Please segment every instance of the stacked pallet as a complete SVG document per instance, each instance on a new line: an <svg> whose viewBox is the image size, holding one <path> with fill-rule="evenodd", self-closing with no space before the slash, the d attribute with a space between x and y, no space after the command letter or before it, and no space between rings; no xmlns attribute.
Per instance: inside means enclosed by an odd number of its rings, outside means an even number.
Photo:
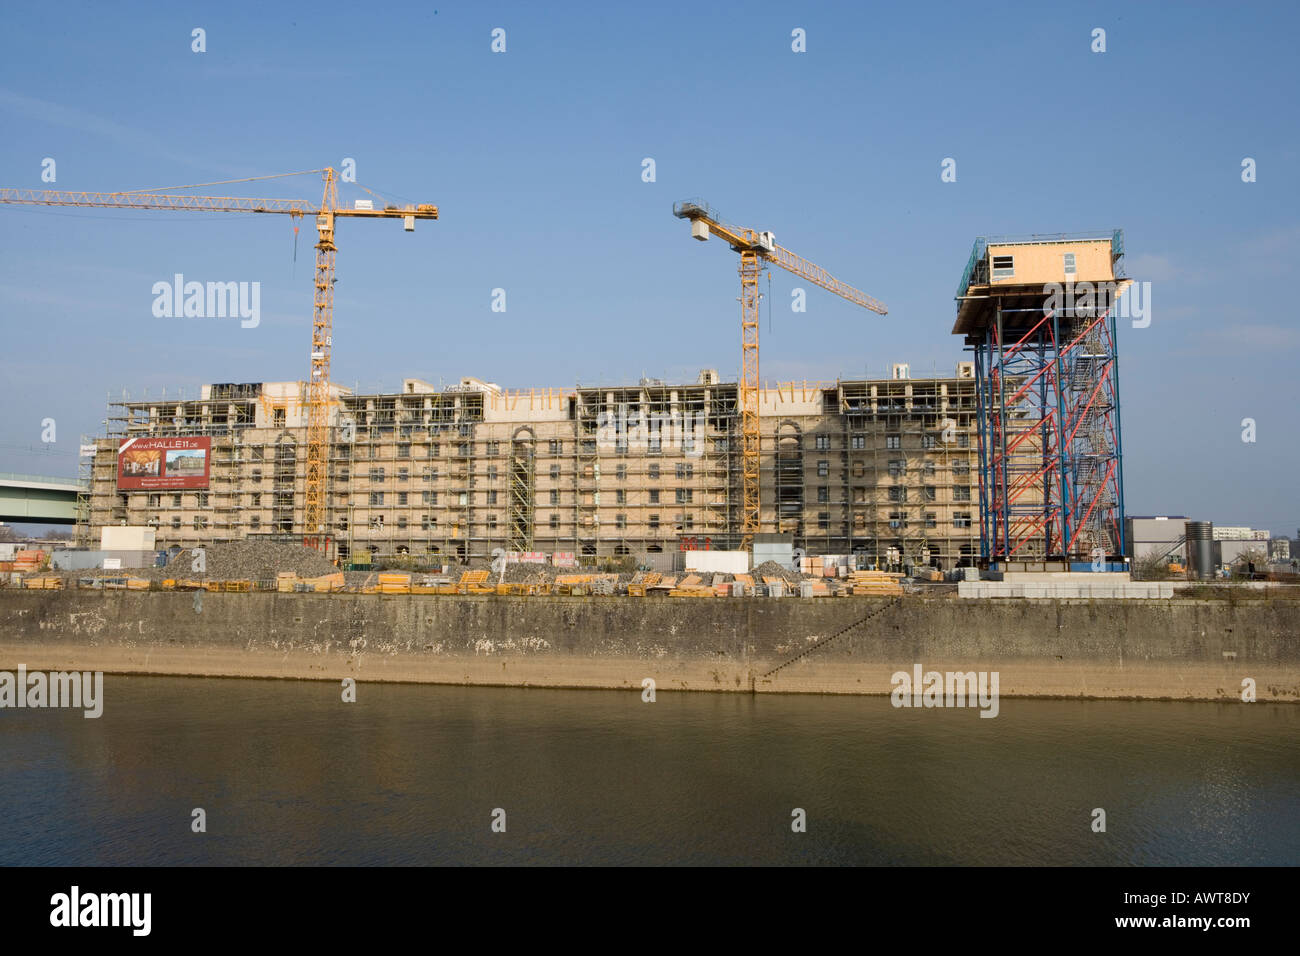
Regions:
<svg viewBox="0 0 1300 956"><path fill-rule="evenodd" d="M658 572L647 572L642 574L639 573L628 585L628 596L642 597L646 596L646 589L651 586L658 584L663 576Z"/></svg>
<svg viewBox="0 0 1300 956"><path fill-rule="evenodd" d="M495 593L503 595L537 595L547 593L549 586L545 581L501 581L495 587Z"/></svg>
<svg viewBox="0 0 1300 956"><path fill-rule="evenodd" d="M378 573L378 594L411 594L411 574L395 572Z"/></svg>
<svg viewBox="0 0 1300 956"><path fill-rule="evenodd" d="M700 584L695 585L681 586L672 589L668 592L668 596L673 597L713 598L718 595L711 586L707 586Z"/></svg>
<svg viewBox="0 0 1300 956"><path fill-rule="evenodd" d="M297 576L296 572L278 572L276 576L276 590L279 592L293 592Z"/></svg>
<svg viewBox="0 0 1300 956"><path fill-rule="evenodd" d="M28 573L38 570L45 557L45 551L39 550L19 550L15 552L13 562L12 571L20 573Z"/></svg>
<svg viewBox="0 0 1300 956"><path fill-rule="evenodd" d="M316 577L308 580L313 584L316 591L329 593L343 591L345 588L345 579L342 571L337 571L332 573Z"/></svg>
<svg viewBox="0 0 1300 956"><path fill-rule="evenodd" d="M679 582L677 586L668 592L669 597L714 597L715 593L711 585L705 585L698 574L688 574Z"/></svg>
<svg viewBox="0 0 1300 956"><path fill-rule="evenodd" d="M900 581L901 575L880 571L855 571L850 574L848 582L851 592L854 596L890 597L902 595L903 591Z"/></svg>
<svg viewBox="0 0 1300 956"><path fill-rule="evenodd" d="M676 575L663 575L657 582L652 585L647 585L647 595L651 592L655 592L661 595L671 593L672 590L677 587L678 581Z"/></svg>
<svg viewBox="0 0 1300 956"><path fill-rule="evenodd" d="M464 594L488 594L495 593L495 586L487 584L490 571L486 570L464 571L457 585L458 592Z"/></svg>
<svg viewBox="0 0 1300 956"><path fill-rule="evenodd" d="M555 594L566 594L583 593L583 586L590 583L595 575L587 574L572 574L570 575L560 575L555 578L553 586Z"/></svg>
<svg viewBox="0 0 1300 956"><path fill-rule="evenodd" d="M612 573L586 573L584 574L560 575L555 578L552 587L553 593L579 595L588 594L611 595L615 593L619 575Z"/></svg>
<svg viewBox="0 0 1300 956"><path fill-rule="evenodd" d="M24 588L30 589L59 590L63 588L63 580L61 576L55 575L44 575L25 579L23 583Z"/></svg>

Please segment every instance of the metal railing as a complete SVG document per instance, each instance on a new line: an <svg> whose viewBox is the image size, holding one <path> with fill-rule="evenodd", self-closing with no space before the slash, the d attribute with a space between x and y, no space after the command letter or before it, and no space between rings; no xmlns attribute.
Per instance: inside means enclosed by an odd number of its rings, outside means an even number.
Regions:
<svg viewBox="0 0 1300 956"><path fill-rule="evenodd" d="M965 268L955 296L957 298L961 298L969 287L971 279L977 264L984 256L986 249L986 241L983 237L979 237L975 241L967 264Z"/></svg>

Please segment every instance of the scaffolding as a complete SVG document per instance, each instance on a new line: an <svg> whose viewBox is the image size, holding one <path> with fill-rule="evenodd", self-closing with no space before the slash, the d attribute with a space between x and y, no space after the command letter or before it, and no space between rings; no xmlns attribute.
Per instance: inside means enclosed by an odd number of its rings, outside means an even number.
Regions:
<svg viewBox="0 0 1300 956"><path fill-rule="evenodd" d="M970 469L976 402L973 368L964 362L955 377L911 378L906 365L895 366L892 379L842 380L823 390L821 423L803 440L816 442L816 476L804 468L805 484L817 484L817 528L805 528L801 544L811 550L859 555L864 564L935 564L954 566L973 562L975 551ZM838 475L828 467L838 458Z"/></svg>
<svg viewBox="0 0 1300 956"><path fill-rule="evenodd" d="M776 525L775 532L782 534L792 534L797 541L804 537L803 520L805 505L803 440L802 430L797 422L787 419L778 424L775 435L774 448L774 478Z"/></svg>
<svg viewBox="0 0 1300 956"><path fill-rule="evenodd" d="M614 557L690 548L734 549L742 543L743 469L739 383L722 383L708 369L697 381L676 385L648 379L636 385L497 392L438 387L408 379L403 392L337 395L328 448L330 483L325 526L339 559L364 564L364 554L425 554L451 560L489 557L494 548ZM938 438L949 415L959 433L974 425L974 376L961 378L768 385L762 396L764 530L783 530L809 553L884 555L890 548L960 561L975 532L945 515L958 486L968 486L971 449ZM282 535L300 526L305 482L305 415L289 382L259 386L208 386L199 400L113 402L109 438L99 439L93 472L91 525L149 523L160 528L160 541L183 544ZM212 435L210 487L180 491L115 493L117 437L176 435ZM938 487L939 501L931 508L927 486Z"/></svg>
<svg viewBox="0 0 1300 956"><path fill-rule="evenodd" d="M716 374L708 369L695 384L671 385L645 378L637 386L578 387L574 401L574 467L572 511L577 538L574 549L585 556L608 553L617 556L663 551L665 537L699 537L709 548L730 548L739 538L737 505L740 495L739 449L737 440L738 386L716 382Z"/></svg>
<svg viewBox="0 0 1300 956"><path fill-rule="evenodd" d="M75 542L78 548L87 548L91 546L91 513L95 459L97 455L94 437L82 434L80 440L78 471L78 489L75 506ZM91 455L85 454L88 447L92 449Z"/></svg>
<svg viewBox="0 0 1300 956"><path fill-rule="evenodd" d="M509 471L508 550L518 552L534 550L536 482L535 454L536 438L531 428L521 426L515 430L511 440L511 450Z"/></svg>

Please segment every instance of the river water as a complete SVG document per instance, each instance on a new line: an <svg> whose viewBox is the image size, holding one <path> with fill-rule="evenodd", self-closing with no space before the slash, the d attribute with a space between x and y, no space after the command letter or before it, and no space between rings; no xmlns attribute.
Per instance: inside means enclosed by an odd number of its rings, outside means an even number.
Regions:
<svg viewBox="0 0 1300 956"><path fill-rule="evenodd" d="M106 676L101 718L64 710L0 710L0 864L905 864L1300 864L1300 705L1004 700L994 720L972 709L894 709L886 698L661 693L644 703L640 693L359 684L356 703L344 703L336 683ZM194 807L206 812L206 833L191 832ZM1094 807L1105 810L1106 832L1093 832ZM792 832L795 808L806 813L806 832ZM491 829L496 809L504 811L505 833Z"/></svg>

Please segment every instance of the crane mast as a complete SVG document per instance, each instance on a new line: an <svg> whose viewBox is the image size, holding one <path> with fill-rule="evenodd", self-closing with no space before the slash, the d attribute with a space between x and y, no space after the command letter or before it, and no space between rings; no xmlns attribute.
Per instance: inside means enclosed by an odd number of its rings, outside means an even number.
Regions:
<svg viewBox="0 0 1300 956"><path fill-rule="evenodd" d="M674 216L691 221L691 235L704 242L712 235L722 239L740 256L739 273L741 280L741 337L742 355L739 395L741 417L742 489L740 522L743 548L749 549L760 526L761 508L761 434L759 416L759 277L770 263L877 314L887 315L887 308L880 302L833 276L821 267L776 244L772 233L729 225L701 200L686 200L674 204Z"/></svg>
<svg viewBox="0 0 1300 956"><path fill-rule="evenodd" d="M337 190L332 169L326 169L321 211L317 215L318 241L316 245L316 260L312 325L312 350L310 354L310 376L307 386L307 454L305 467L304 504L304 543L324 551L327 496L328 461L328 421L332 339L333 291L337 248L334 243L334 211L338 206Z"/></svg>

